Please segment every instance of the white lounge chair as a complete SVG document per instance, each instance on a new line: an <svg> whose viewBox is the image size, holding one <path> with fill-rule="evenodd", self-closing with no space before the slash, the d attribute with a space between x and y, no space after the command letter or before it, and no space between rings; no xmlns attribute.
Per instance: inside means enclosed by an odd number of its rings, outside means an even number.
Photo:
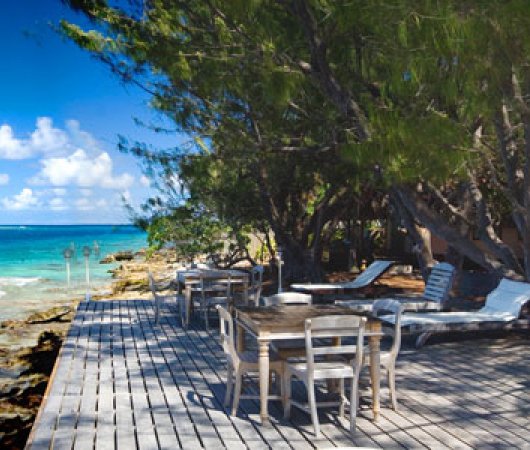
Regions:
<svg viewBox="0 0 530 450"><path fill-rule="evenodd" d="M369 265L366 269L351 282L337 283L305 284L292 284L291 287L293 290L307 293L333 293L339 291L360 289L368 286L371 284L384 274L396 261L382 260L376 260Z"/></svg>
<svg viewBox="0 0 530 450"><path fill-rule="evenodd" d="M416 342L416 347L421 347L432 334L451 331L471 331L525 328L529 327L530 321L526 320L524 324L518 322L523 305L530 301L530 283L514 281L504 278L497 287L487 296L485 306L477 311L452 312L414 313L402 314L401 323L402 330L410 334L421 333ZM394 316L381 316L382 320L391 323L395 322Z"/></svg>
<svg viewBox="0 0 530 450"><path fill-rule="evenodd" d="M455 268L451 264L443 262L437 264L433 267L429 276L422 295L415 297L397 296L387 300L396 300L401 303L405 311L433 310L438 311L442 310L451 290L454 278ZM369 311L371 310L374 299L354 299L350 300L337 300L335 304L352 308L352 309Z"/></svg>

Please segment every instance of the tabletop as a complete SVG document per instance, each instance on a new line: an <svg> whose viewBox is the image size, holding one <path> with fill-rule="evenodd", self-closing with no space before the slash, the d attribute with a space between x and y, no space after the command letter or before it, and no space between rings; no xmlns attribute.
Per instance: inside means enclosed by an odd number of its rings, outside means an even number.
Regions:
<svg viewBox="0 0 530 450"><path fill-rule="evenodd" d="M268 307L237 307L236 310L238 320L243 323L253 331L258 334L265 333L283 333L287 332L296 333L304 333L306 319L328 315L356 315L368 318L368 333L372 330L378 332L375 328L380 328L381 320L370 313L366 311L353 311L349 308L335 305L279 305Z"/></svg>

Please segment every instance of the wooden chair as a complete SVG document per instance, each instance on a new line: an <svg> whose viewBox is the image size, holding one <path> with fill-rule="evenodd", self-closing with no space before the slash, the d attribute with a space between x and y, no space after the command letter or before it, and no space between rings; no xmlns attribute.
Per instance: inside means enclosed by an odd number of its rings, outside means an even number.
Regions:
<svg viewBox="0 0 530 450"><path fill-rule="evenodd" d="M209 331L209 316L211 308L221 304L227 306L230 304L232 296L232 284L230 275L229 274L226 280L218 280L210 281L201 274L199 283L200 289L200 294L198 304L200 313L202 314L206 330Z"/></svg>
<svg viewBox="0 0 530 450"><path fill-rule="evenodd" d="M160 316L160 312L162 305L162 297L158 294L156 284L153 276L151 272L148 272L148 279L149 287L153 295L155 304L154 308L155 310L155 323L158 324L159 322Z"/></svg>
<svg viewBox="0 0 530 450"><path fill-rule="evenodd" d="M389 351L380 351L380 365L387 370L387 377L389 386L392 408L397 411L397 398L395 384L395 365L400 348L401 342L401 316L403 308L399 301L386 299L373 301L372 311L375 316L379 316L384 313L385 314L392 313L394 316L394 321L395 327L384 327L385 334L389 334L393 337L393 341ZM365 351L363 364L370 367L370 354Z"/></svg>
<svg viewBox="0 0 530 450"><path fill-rule="evenodd" d="M363 341L366 318L358 316L325 316L305 320L306 362L286 363L284 375L284 395L286 399L284 409L285 418L290 417L291 405L310 413L316 437L320 437L320 429L316 406L332 406L337 402L329 402L317 404L315 396L315 381L340 379L339 417L344 417L344 411L346 402L344 384L345 379L349 379L351 383L350 402L350 431L354 433L358 399L358 382L363 360ZM291 380L293 376L304 382L307 389L308 395L308 405L297 402L291 399ZM355 345L342 345L340 338L354 336L357 340ZM330 346L326 338L339 338L339 345ZM355 359L347 361L340 357L355 353ZM330 360L329 357L340 358L335 360Z"/></svg>
<svg viewBox="0 0 530 450"><path fill-rule="evenodd" d="M283 305L312 305L312 295L296 292L283 292L266 297L263 297L263 302L265 307ZM305 341L297 339L290 339L286 340L280 340L271 344L272 349L278 354L281 359L285 359L293 357L301 357L305 356Z"/></svg>
<svg viewBox="0 0 530 450"><path fill-rule="evenodd" d="M259 398L259 395L241 395L242 387L242 379L244 375L252 374L259 374L259 370L258 353L250 351L237 352L235 345L235 338L233 318L227 309L223 308L220 304L216 306L219 315L220 327L220 337L222 346L227 359L227 387L223 406L228 407L232 392L234 389L234 395L232 404L231 415L236 415L240 398ZM280 395L271 395L268 399L278 399L282 400L282 392L284 365L284 361L277 359L270 359L270 372L274 372L280 381Z"/></svg>

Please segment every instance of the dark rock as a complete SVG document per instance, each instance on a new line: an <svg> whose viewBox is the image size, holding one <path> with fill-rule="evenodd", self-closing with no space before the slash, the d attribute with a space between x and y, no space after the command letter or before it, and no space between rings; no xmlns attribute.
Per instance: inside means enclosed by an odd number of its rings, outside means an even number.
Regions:
<svg viewBox="0 0 530 450"><path fill-rule="evenodd" d="M134 259L134 255L132 251L122 251L115 253L114 256L115 261L130 261Z"/></svg>
<svg viewBox="0 0 530 450"><path fill-rule="evenodd" d="M43 323L47 323L55 321L59 321L67 315L73 312L72 308L68 307L55 307L43 312L39 312L31 315L26 319L26 323L31 324Z"/></svg>

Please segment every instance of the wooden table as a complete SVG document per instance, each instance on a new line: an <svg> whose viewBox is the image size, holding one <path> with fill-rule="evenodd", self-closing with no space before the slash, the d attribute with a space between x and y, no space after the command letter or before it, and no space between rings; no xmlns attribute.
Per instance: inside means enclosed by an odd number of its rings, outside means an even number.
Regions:
<svg viewBox="0 0 530 450"><path fill-rule="evenodd" d="M249 332L257 338L259 349L260 416L262 424L269 424L268 405L269 373L269 346L272 340L303 339L305 335L305 319L327 315L361 315L368 318L365 334L368 338L371 364L370 370L372 389L372 400L374 420L377 420L380 409L379 395L380 387L380 340L383 335L381 321L367 313L353 311L348 308L332 305L284 305L280 306L255 308L250 307L236 308L236 315L238 327L237 346L239 351L243 351L245 331Z"/></svg>
<svg viewBox="0 0 530 450"><path fill-rule="evenodd" d="M180 286L183 286L184 294L184 309L182 317L182 323L185 328L188 326L191 313L192 301L192 290L193 286L197 286L200 282L201 277L206 280L210 281L215 280L226 280L230 277L232 283L243 284L243 298L246 304L248 301L249 273L239 270L201 269L189 269L191 270L179 271L177 273L177 279L179 286L179 295L180 293Z"/></svg>

